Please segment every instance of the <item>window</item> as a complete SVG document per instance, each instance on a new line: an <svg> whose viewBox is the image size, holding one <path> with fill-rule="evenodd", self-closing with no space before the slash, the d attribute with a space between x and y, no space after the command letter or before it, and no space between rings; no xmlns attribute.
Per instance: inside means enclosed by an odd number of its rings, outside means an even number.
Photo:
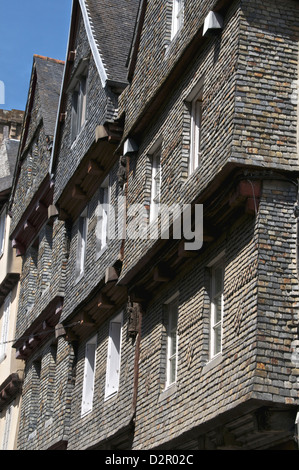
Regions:
<svg viewBox="0 0 299 470"><path fill-rule="evenodd" d="M87 208L86 208L81 215L78 220L78 234L77 257L77 262L76 269L77 277L81 276L82 275L84 271L85 255L86 251L87 233Z"/></svg>
<svg viewBox="0 0 299 470"><path fill-rule="evenodd" d="M151 179L151 193L150 216L150 223L157 218L159 212L161 195L161 146L151 155L152 172Z"/></svg>
<svg viewBox="0 0 299 470"><path fill-rule="evenodd" d="M31 394L30 405L29 428L31 432L31 437L34 437L39 421L40 415L42 411L42 388L41 379L42 363L42 359L40 358L32 362L32 367L31 371L32 375L32 379Z"/></svg>
<svg viewBox="0 0 299 470"><path fill-rule="evenodd" d="M87 80L86 76L82 76L78 81L76 86L72 94L72 118L71 122L72 130L71 129L72 135L72 142L76 138L85 122L86 114L86 102Z"/></svg>
<svg viewBox="0 0 299 470"><path fill-rule="evenodd" d="M183 8L184 4L183 0L173 0L173 4L172 23L172 28L171 39L173 39L176 34L182 26L183 22Z"/></svg>
<svg viewBox="0 0 299 470"><path fill-rule="evenodd" d="M108 215L109 193L109 176L104 182L101 187L99 193L98 210L97 217L96 240L96 244L97 253L104 249L107 244L108 240Z"/></svg>
<svg viewBox="0 0 299 470"><path fill-rule="evenodd" d="M12 414L13 404L12 404L6 409L5 418L5 425L3 438L2 445L2 450L8 450L9 444L9 438L11 426L11 418Z"/></svg>
<svg viewBox="0 0 299 470"><path fill-rule="evenodd" d="M114 395L118 392L119 385L120 369L121 347L122 318L122 312L110 322L109 329L108 352L107 360L106 379L105 398L109 398Z"/></svg>
<svg viewBox="0 0 299 470"><path fill-rule="evenodd" d="M9 294L5 299L3 306L2 325L1 329L0 348L0 364L6 357L6 353L8 336L9 320L10 309L11 299L11 294Z"/></svg>
<svg viewBox="0 0 299 470"><path fill-rule="evenodd" d="M178 352L178 331L177 327L178 317L178 297L177 297L165 304L166 311L167 331L167 353L166 360L167 358L166 369L166 387L168 387L172 384L176 382L177 374Z"/></svg>
<svg viewBox="0 0 299 470"><path fill-rule="evenodd" d="M0 216L0 257L3 253L4 249L5 231L6 214L4 209Z"/></svg>
<svg viewBox="0 0 299 470"><path fill-rule="evenodd" d="M94 378L95 374L96 354L97 340L97 336L95 336L86 343L85 350L85 358L84 371L83 388L81 412L82 416L91 411L93 402L94 390Z"/></svg>
<svg viewBox="0 0 299 470"><path fill-rule="evenodd" d="M210 333L210 358L212 358L216 355L220 353L222 349L222 327L224 304L223 300L224 280L224 264L222 259L214 264L211 269L211 310Z"/></svg>
<svg viewBox="0 0 299 470"><path fill-rule="evenodd" d="M202 112L202 88L199 93L190 101L190 146L189 169L189 174L192 174L197 167L199 166L200 162L201 124Z"/></svg>

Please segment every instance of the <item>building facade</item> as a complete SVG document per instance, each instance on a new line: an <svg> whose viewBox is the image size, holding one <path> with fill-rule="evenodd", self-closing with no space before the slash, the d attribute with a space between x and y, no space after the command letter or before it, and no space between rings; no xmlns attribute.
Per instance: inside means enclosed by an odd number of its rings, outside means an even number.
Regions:
<svg viewBox="0 0 299 470"><path fill-rule="evenodd" d="M43 76L43 67L57 62L35 57L13 198L10 239L23 260L15 348L25 367L18 449L118 450L222 450L298 449L298 210L298 3L294 1L161 0L121 1L112 6L110 1L76 0L73 4L69 40L62 76L50 134L38 117L51 88ZM34 164L44 169L34 184Z"/></svg>
<svg viewBox="0 0 299 470"><path fill-rule="evenodd" d="M11 243L22 264L15 340L13 346L17 360L24 365L24 372L18 441L18 448L23 447L22 442L26 442L25 448L35 448L36 442L40 433L46 433L45 440L49 446L53 443L64 447L64 437L65 420L53 423L53 417L58 416L67 404L68 388L62 397L54 382L55 367L64 351L60 352L55 336L55 327L59 320L64 292L64 273L66 258L65 228L63 224L56 221L51 209L53 198L53 185L52 176L49 171L59 98L64 66L64 62L41 56L34 55L29 90L12 191L10 201L10 210L12 214L12 221L9 234ZM59 410L53 407L53 397L55 392L60 395ZM53 425L56 433L53 438ZM42 377L43 386L39 381Z"/></svg>
<svg viewBox="0 0 299 470"><path fill-rule="evenodd" d="M1 334L0 345L0 450L13 450L17 448L17 440L21 394L21 387L23 376L23 364L16 360L12 344L15 334L19 289L19 281L21 269L21 260L17 258L9 240L11 217L8 211L8 202L12 185L20 137L21 124L17 128L15 112L1 110L0 117L4 137L0 141L0 262L0 330ZM18 110L18 121L21 122L22 112Z"/></svg>

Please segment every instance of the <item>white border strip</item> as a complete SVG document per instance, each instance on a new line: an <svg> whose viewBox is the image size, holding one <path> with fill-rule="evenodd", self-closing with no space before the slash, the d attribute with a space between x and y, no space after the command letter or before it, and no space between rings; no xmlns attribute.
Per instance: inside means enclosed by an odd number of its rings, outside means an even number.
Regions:
<svg viewBox="0 0 299 470"><path fill-rule="evenodd" d="M106 71L96 43L94 37L92 33L92 28L89 17L87 9L85 4L85 0L79 0L86 31L94 59L100 76L103 88L106 86L107 79L108 79Z"/></svg>

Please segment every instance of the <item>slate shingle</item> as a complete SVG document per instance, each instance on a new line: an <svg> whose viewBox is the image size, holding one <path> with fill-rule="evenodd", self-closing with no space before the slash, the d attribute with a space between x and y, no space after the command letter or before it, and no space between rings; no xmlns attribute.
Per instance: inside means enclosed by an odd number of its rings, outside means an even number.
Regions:
<svg viewBox="0 0 299 470"><path fill-rule="evenodd" d="M40 88L41 110L43 118L45 134L49 136L54 136L56 120L58 106L64 66L64 62L49 58L35 55L34 58L35 61L39 87Z"/></svg>
<svg viewBox="0 0 299 470"><path fill-rule="evenodd" d="M140 0L118 0L116 3L115 0L103 0L100 2L97 0L85 0L85 3L94 37L100 54L107 73L108 79L125 83L127 80L127 73L126 64L133 36L138 8Z"/></svg>

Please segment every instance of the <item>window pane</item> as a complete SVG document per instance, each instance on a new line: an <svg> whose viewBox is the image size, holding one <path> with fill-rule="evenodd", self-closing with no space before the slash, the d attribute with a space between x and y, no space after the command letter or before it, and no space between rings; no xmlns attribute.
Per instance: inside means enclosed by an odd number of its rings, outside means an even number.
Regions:
<svg viewBox="0 0 299 470"><path fill-rule="evenodd" d="M100 190L100 194L98 208L98 216L96 232L97 246L97 251L101 251L106 245L108 240L108 201L109 187L102 187Z"/></svg>
<svg viewBox="0 0 299 470"><path fill-rule="evenodd" d="M211 340L210 347L211 357L221 352L222 348L222 331L223 311L224 307L223 302L224 276L224 266L222 262L218 262L212 269L212 281L211 285L212 289L211 296Z"/></svg>
<svg viewBox="0 0 299 470"><path fill-rule="evenodd" d="M161 171L160 152L160 148L152 157L152 167L151 196L150 219L152 221L157 217L159 209L160 202L161 188Z"/></svg>
<svg viewBox="0 0 299 470"><path fill-rule="evenodd" d="M222 317L222 295L221 293L218 297L214 298L214 324L216 324L220 322Z"/></svg>
<svg viewBox="0 0 299 470"><path fill-rule="evenodd" d="M170 337L170 350L169 352L170 356L174 356L172 355L176 354L177 340L177 335L176 328L175 330L171 332Z"/></svg>
<svg viewBox="0 0 299 470"><path fill-rule="evenodd" d="M108 351L107 355L106 374L105 399L117 393L119 386L120 373L121 355L121 344L122 324L121 320L122 318L122 313L118 317L113 319L110 323L109 330Z"/></svg>
<svg viewBox="0 0 299 470"><path fill-rule="evenodd" d="M94 339L87 343L85 349L85 355L84 378L83 384L82 405L82 414L86 413L92 409L92 405L94 392L94 376L95 372L96 350L96 337Z"/></svg>
<svg viewBox="0 0 299 470"><path fill-rule="evenodd" d="M168 338L167 343L167 360L168 364L167 367L166 386L170 385L176 381L177 362L178 344L178 333L177 329L178 315L178 299L176 299L168 304L167 303L168 317L168 323L167 334Z"/></svg>

